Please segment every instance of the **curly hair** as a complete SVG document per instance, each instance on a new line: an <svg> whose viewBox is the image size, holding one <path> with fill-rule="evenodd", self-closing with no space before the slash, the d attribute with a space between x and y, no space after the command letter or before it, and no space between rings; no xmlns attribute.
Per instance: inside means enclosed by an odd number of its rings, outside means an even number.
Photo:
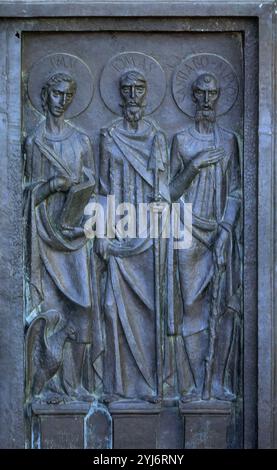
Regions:
<svg viewBox="0 0 277 470"><path fill-rule="evenodd" d="M46 105L48 92L50 88L62 82L67 82L71 85L72 85L74 95L75 94L77 87L76 81L69 75L65 73L56 73L50 77L42 88L41 92L41 96L42 108L45 113L47 109L47 103Z"/></svg>

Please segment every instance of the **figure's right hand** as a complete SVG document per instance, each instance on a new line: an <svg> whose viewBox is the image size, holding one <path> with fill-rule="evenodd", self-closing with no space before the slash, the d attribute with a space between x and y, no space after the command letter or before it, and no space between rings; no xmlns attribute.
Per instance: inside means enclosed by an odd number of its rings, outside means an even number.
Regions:
<svg viewBox="0 0 277 470"><path fill-rule="evenodd" d="M203 151L201 151L192 159L192 163L196 168L200 169L216 163L219 161L224 157L225 153L223 147L218 147L220 148L208 148Z"/></svg>
<svg viewBox="0 0 277 470"><path fill-rule="evenodd" d="M96 238L94 245L95 252L105 260L107 260L109 256L109 246L110 244L108 240L104 238Z"/></svg>
<svg viewBox="0 0 277 470"><path fill-rule="evenodd" d="M68 178L61 176L59 177L54 177L50 179L50 187L53 191L54 192L65 192L69 190L72 185L72 181Z"/></svg>

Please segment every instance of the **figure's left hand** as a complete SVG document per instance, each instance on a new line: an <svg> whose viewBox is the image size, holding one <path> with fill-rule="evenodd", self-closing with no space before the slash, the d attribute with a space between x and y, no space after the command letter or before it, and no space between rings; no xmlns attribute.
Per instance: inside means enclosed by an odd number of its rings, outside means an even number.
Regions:
<svg viewBox="0 0 277 470"><path fill-rule="evenodd" d="M217 239L216 238L214 249L217 262L219 268L223 269L226 267L227 257L227 253L226 251L228 239L229 239L229 235L228 231L223 228L222 228Z"/></svg>
<svg viewBox="0 0 277 470"><path fill-rule="evenodd" d="M81 227L62 227L61 230L62 235L66 238L70 240L73 240L78 238L84 236L84 229Z"/></svg>

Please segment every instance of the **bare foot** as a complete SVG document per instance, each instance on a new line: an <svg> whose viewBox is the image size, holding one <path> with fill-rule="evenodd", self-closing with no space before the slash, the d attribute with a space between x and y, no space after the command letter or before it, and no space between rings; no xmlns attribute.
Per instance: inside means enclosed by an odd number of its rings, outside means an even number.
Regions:
<svg viewBox="0 0 277 470"><path fill-rule="evenodd" d="M188 392L188 393L181 396L180 401L182 403L186 403L190 402L199 401L201 400L201 395L195 391L190 391L192 392Z"/></svg>
<svg viewBox="0 0 277 470"><path fill-rule="evenodd" d="M103 394L99 401L103 402L104 404L108 405L113 402L118 401L123 399L120 395L114 394Z"/></svg>
<svg viewBox="0 0 277 470"><path fill-rule="evenodd" d="M228 401L232 401L236 400L236 395L232 393L224 388L225 389L223 389L214 395L214 398L217 400Z"/></svg>
<svg viewBox="0 0 277 470"><path fill-rule="evenodd" d="M54 393L48 392L48 393L41 397L41 402L44 403L56 405L61 403L65 403L65 400L66 398L64 394Z"/></svg>
<svg viewBox="0 0 277 470"><path fill-rule="evenodd" d="M142 400L146 401L153 404L158 404L162 402L162 397L160 396L156 396L146 395L142 397Z"/></svg>
<svg viewBox="0 0 277 470"><path fill-rule="evenodd" d="M79 386L77 389L72 392L71 396L76 400L83 402L90 402L94 401L94 398L92 394L88 392L89 391L82 386Z"/></svg>

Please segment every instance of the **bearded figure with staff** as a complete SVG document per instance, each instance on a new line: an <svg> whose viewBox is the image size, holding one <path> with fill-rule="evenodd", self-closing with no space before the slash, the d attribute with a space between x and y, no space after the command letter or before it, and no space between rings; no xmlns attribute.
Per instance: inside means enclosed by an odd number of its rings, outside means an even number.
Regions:
<svg viewBox="0 0 277 470"><path fill-rule="evenodd" d="M162 394L161 347L161 321L160 314L161 290L154 288L163 276L164 268L164 258L156 242L148 235L129 238L119 233L115 233L115 239L97 239L96 250L107 262L107 278L105 288L104 313L106 342L104 374L104 400L108 402L126 400L160 403ZM101 96L110 110L124 116L102 131L100 153L100 191L105 195L114 195L116 208L121 203L133 204L137 216L140 203L148 204L157 200L158 196L169 203L167 142L163 133L152 120L144 116L156 110L163 98L165 90L165 80L164 73L159 64L152 58L144 54L131 52L120 54L111 60L104 69L101 81Z"/></svg>
<svg viewBox="0 0 277 470"><path fill-rule="evenodd" d="M195 401L212 398L229 401L235 399L238 392L237 380L239 371L238 358L240 354L240 323L241 267L240 218L242 199L240 154L237 136L232 132L219 126L217 122L219 116L227 112L235 102L238 91L238 80L230 64L222 58L213 54L200 54L186 58L180 65L176 72L173 82L173 92L175 100L182 111L194 117L194 124L175 135L172 146L171 161L171 181L170 186L172 201L178 200L192 204L192 243L189 249L177 250L176 254L180 293L183 311L177 343L179 385L182 401Z"/></svg>

